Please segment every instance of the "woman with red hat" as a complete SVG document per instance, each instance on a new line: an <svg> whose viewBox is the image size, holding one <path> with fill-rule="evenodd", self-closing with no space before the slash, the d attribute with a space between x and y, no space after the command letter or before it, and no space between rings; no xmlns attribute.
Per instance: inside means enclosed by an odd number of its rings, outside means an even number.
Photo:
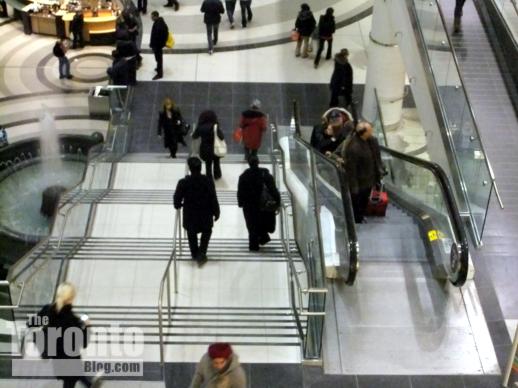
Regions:
<svg viewBox="0 0 518 388"><path fill-rule="evenodd" d="M247 388L245 373L239 362L238 356L233 353L231 346L227 343L215 343L209 346L208 351L202 358L196 367L195 374L191 383L190 388Z"/></svg>

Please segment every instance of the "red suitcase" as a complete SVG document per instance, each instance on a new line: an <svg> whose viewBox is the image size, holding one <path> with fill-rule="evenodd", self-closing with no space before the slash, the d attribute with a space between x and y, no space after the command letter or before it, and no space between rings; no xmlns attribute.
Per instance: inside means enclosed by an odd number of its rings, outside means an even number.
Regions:
<svg viewBox="0 0 518 388"><path fill-rule="evenodd" d="M368 216L385 217L388 204L388 196L387 192L383 190L383 186L379 191L375 188L372 189L371 193L367 207L366 214Z"/></svg>

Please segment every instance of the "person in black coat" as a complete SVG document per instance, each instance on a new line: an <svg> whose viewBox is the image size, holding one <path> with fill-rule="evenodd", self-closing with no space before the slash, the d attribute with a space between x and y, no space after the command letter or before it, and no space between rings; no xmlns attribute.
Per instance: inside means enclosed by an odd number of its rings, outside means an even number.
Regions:
<svg viewBox="0 0 518 388"><path fill-rule="evenodd" d="M125 86L130 85L131 65L129 61L117 50L113 50L112 55L113 59L112 66L107 69L107 73L111 81L111 85L118 85Z"/></svg>
<svg viewBox="0 0 518 388"><path fill-rule="evenodd" d="M459 33L461 30L461 21L463 13L463 9L465 2L465 0L456 0L455 3L456 3L454 11L454 33Z"/></svg>
<svg viewBox="0 0 518 388"><path fill-rule="evenodd" d="M304 3L301 5L301 9L296 20L295 26L295 30L299 32L300 35L296 47L296 57L299 57L301 54L301 48L304 43L302 51L302 58L308 58L308 52L309 40L315 29L316 25L316 21L312 13L308 4Z"/></svg>
<svg viewBox="0 0 518 388"><path fill-rule="evenodd" d="M333 35L336 29L334 14L334 8L328 8L325 14L320 17L318 27L319 45L317 53L315 59L314 63L314 67L317 68L321 59L321 55L324 49L325 42L329 43L328 44L326 56L326 60L331 59L332 51Z"/></svg>
<svg viewBox="0 0 518 388"><path fill-rule="evenodd" d="M164 143L164 147L169 149L171 158L176 158L176 154L178 147L178 143L185 145L183 130L184 127L183 120L180 110L176 107L174 101L168 97L164 100L163 109L159 114L158 131L158 135L163 137Z"/></svg>
<svg viewBox="0 0 518 388"><path fill-rule="evenodd" d="M158 11L152 11L151 16L153 23L150 39L150 46L154 53L157 64L156 70L157 74L153 78L154 81L163 77L163 48L165 47L169 34L168 27L162 17L160 17Z"/></svg>
<svg viewBox="0 0 518 388"><path fill-rule="evenodd" d="M349 52L347 49L342 49L335 57L335 67L331 78L330 85L331 94L330 107L334 107L339 106L339 97L343 96L345 100L345 104L344 107L349 107L352 103L353 81L353 70L348 60Z"/></svg>
<svg viewBox="0 0 518 388"><path fill-rule="evenodd" d="M198 261L198 265L201 266L206 263L208 246L212 232L213 223L219 219L220 213L220 209L213 181L208 177L201 174L201 161L195 157L188 158L188 164L191 174L180 180L177 185L174 195L174 205L175 209L179 209L183 207L183 226L187 232L192 259ZM201 239L198 245L198 233L201 233Z"/></svg>
<svg viewBox="0 0 518 388"><path fill-rule="evenodd" d="M243 212L249 234L249 251L258 251L260 246L269 242L270 238L269 233L275 232L276 220L276 213L268 211L261 211L261 194L263 189L263 185L265 185L270 195L276 202L279 207L281 201L279 192L275 185L274 179L266 168L259 168L259 158L255 155L251 155L248 160L250 168L244 171L239 178L237 195L239 207L243 208Z"/></svg>
<svg viewBox="0 0 518 388"><path fill-rule="evenodd" d="M204 0L201 7L201 12L204 13L204 23L206 24L208 45L208 50L210 55L212 55L214 49L214 45L217 45L218 39L218 34L219 24L221 21L221 15L225 12L223 4L220 0Z"/></svg>
<svg viewBox="0 0 518 388"><path fill-rule="evenodd" d="M325 112L322 118L322 123L314 126L310 141L310 144L322 154L333 153L346 138L354 128L350 114L345 109L339 108L334 108Z"/></svg>
<svg viewBox="0 0 518 388"><path fill-rule="evenodd" d="M214 149L215 133L219 139L224 140L224 136L223 133L219 127L218 119L216 115L213 111L208 110L201 113L199 117L196 129L192 134L193 139L201 139L199 154L201 158L206 164L206 175L217 180L221 178L220 158L214 154Z"/></svg>
<svg viewBox="0 0 518 388"><path fill-rule="evenodd" d="M82 11L77 11L72 20L70 25L70 29L73 35L73 43L72 48L74 49L78 47L83 48L84 46L83 30L84 24L84 19Z"/></svg>
<svg viewBox="0 0 518 388"><path fill-rule="evenodd" d="M372 188L380 183L384 171L378 142L376 138L373 134L373 128L371 124L364 121L358 123L356 130L351 136L349 143L345 147L341 156L345 163L345 168L349 186L355 219L355 223L361 223L364 218Z"/></svg>
<svg viewBox="0 0 518 388"><path fill-rule="evenodd" d="M56 292L55 302L51 304L43 306L36 316L30 317L26 325L31 328L41 327L41 331L33 332L35 344L40 344L39 348L42 358L48 359L71 360L76 360L80 363L80 350L86 347L88 342L87 333L87 328L91 323L86 319L81 319L74 314L72 305L75 298L76 292L75 288L71 283L64 283L60 284ZM90 387L95 386L98 382L91 379L85 376L60 376L57 369L57 378L63 381L63 388L71 388L75 386L76 382L81 381L85 386ZM66 343L64 339L72 339L73 343ZM70 335L70 330L74 330L74 335Z"/></svg>

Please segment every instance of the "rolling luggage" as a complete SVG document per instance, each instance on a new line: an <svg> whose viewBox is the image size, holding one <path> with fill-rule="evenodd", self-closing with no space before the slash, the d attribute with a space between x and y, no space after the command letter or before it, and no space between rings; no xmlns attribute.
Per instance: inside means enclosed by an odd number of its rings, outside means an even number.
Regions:
<svg viewBox="0 0 518 388"><path fill-rule="evenodd" d="M382 184L379 189L376 187L372 189L371 193L367 207L366 214L368 216L384 217L386 215L386 211L388 204L388 193L384 189Z"/></svg>

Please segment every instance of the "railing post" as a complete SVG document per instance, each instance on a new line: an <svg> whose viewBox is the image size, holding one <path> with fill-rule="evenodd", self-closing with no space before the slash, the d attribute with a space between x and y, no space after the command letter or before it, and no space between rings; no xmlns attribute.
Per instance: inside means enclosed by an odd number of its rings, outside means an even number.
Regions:
<svg viewBox="0 0 518 388"><path fill-rule="evenodd" d="M170 278L170 272L169 274L170 269L168 269L167 278L166 276L167 286L167 303L168 319L168 323L170 327L171 325L171 297Z"/></svg>

